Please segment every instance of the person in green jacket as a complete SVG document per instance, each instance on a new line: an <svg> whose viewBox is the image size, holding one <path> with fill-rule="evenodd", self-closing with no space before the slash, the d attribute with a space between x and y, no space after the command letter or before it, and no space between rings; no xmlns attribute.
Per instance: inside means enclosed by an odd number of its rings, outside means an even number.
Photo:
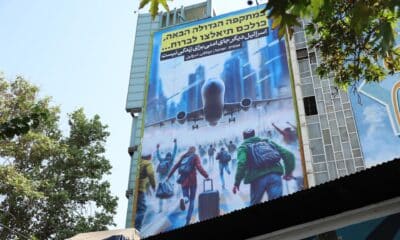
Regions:
<svg viewBox="0 0 400 240"><path fill-rule="evenodd" d="M235 195L238 190L241 182L243 179L245 184L250 184L250 205L260 203L265 192L267 191L268 199L271 200L282 196L282 176L286 181L293 179L292 173L295 167L295 157L293 153L274 142L268 139L263 139L256 137L254 129L248 129L242 133L244 140L237 151L237 168L233 190L232 190ZM250 155L248 152L248 145L254 143L260 142L264 141L270 144L279 154L283 161L283 166L279 161L271 165L263 167L251 167L251 163L249 159Z"/></svg>

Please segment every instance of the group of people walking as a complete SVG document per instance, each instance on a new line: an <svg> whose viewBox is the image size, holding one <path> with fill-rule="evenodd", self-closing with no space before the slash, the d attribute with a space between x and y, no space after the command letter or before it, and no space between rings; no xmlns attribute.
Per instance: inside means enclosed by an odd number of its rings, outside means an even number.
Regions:
<svg viewBox="0 0 400 240"><path fill-rule="evenodd" d="M242 182L250 185L250 205L260 203L266 193L269 200L277 198L283 195L282 184L282 179L290 181L293 177L293 173L295 166L295 157L293 153L270 139L257 137L254 129L247 129L242 133L243 141L238 147L231 141L221 146L218 152L215 146L209 145L206 152L204 147L200 145L198 148L199 155L195 146L191 146L179 158L176 162L174 161L177 153L177 140L174 138L174 144L173 151L167 153L163 158L159 151L160 145L157 144L156 156L158 163L156 170L160 182L170 181L174 178L181 187L181 197L179 203L179 208L184 212L187 208L186 219L186 224L190 224L195 205L197 188L197 171L206 179L210 179L210 172L204 169L203 164L207 163L209 166L214 166L215 161L219 161L219 175L222 189L226 189L225 174L230 175L233 171L235 174L232 189L233 195L239 191ZM155 173L153 169L152 158L151 154L142 154L142 160L140 163L139 184L139 188L135 226L139 230L141 229L143 220L147 209L145 192L148 185L155 191L156 186ZM164 200L159 199L159 212L163 211L162 210ZM230 162L236 167L235 171L228 166ZM205 162L204 157L207 153L208 157L207 162Z"/></svg>

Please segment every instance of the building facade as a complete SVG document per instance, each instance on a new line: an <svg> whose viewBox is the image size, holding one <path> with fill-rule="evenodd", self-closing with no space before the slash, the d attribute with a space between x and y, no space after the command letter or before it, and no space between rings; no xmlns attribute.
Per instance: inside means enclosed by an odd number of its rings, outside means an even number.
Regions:
<svg viewBox="0 0 400 240"><path fill-rule="evenodd" d="M302 20L302 26L296 27L293 39L287 39L287 54L290 64L292 76L292 90L295 100L298 117L298 127L301 131L301 141L304 164L304 175L309 188L319 184L362 170L366 167L354 116L348 93L340 90L334 84L331 77L320 79L316 71L320 58L317 51L309 48L307 44L308 38L305 33L304 27L306 23ZM157 98L151 99L146 99L146 78L150 75L149 66L152 37L155 31L188 22L206 18L212 17L211 0L206 2L173 10L168 13L161 13L152 21L150 14L139 14L137 24L126 107L126 111L132 115L131 136L129 150L130 158L129 181L126 196L129 200L127 210L126 227L132 227L136 205L134 198L137 188L139 155L144 122L142 111L145 104L157 106L168 101L166 96L154 93ZM236 78L245 79L244 86L229 84L235 88L225 95L225 102L243 95L246 88L252 89L251 95L253 100L258 97L269 98L276 96L280 96L280 92L267 91L271 89L280 89L279 86L273 86L277 81L270 78L270 73L279 66L268 65L260 66L258 73L247 64L249 60L244 47L233 52L230 58L225 62L221 76L223 81L231 81ZM201 65L186 80L189 85L195 82L204 81L204 70ZM200 94L200 87L194 87L184 93L182 97L195 98ZM168 111L154 111L145 113L160 119L172 116ZM267 47L262 50L261 58L265 60L274 53ZM192 101L187 108L194 109L202 107L201 102ZM262 81L257 91L254 74L258 74ZM161 92L164 86L152 87L152 91ZM183 106L174 106L178 108Z"/></svg>
<svg viewBox="0 0 400 240"><path fill-rule="evenodd" d="M335 179L339 177L365 169L365 165L350 99L348 93L336 87L331 77L321 79L316 71L316 69L320 61L318 53L315 49L310 49L307 44L308 38L303 27L308 23L301 21L302 26L295 28L293 41L290 41L290 47L295 89L299 111L300 124L302 135L308 180L311 186Z"/></svg>

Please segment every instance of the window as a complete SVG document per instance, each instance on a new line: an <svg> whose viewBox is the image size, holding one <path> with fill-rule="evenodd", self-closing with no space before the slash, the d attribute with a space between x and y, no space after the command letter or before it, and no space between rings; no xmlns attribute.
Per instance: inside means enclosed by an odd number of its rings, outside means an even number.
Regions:
<svg viewBox="0 0 400 240"><path fill-rule="evenodd" d="M310 72L309 71L309 66L308 61L300 60L302 61L298 61L298 64L300 73Z"/></svg>
<svg viewBox="0 0 400 240"><path fill-rule="evenodd" d="M305 111L306 116L315 115L319 114L318 113L315 98L315 96L309 96L311 97L307 97L303 98L303 100Z"/></svg>
<svg viewBox="0 0 400 240"><path fill-rule="evenodd" d="M310 64L316 64L317 63L316 58L315 52L311 52L309 55Z"/></svg>
<svg viewBox="0 0 400 240"><path fill-rule="evenodd" d="M167 18L166 14L163 14L162 17L161 22L161 26L162 28L167 26Z"/></svg>
<svg viewBox="0 0 400 240"><path fill-rule="evenodd" d="M321 133L320 124L318 123L314 124L311 124L307 125L308 130L309 138L310 139L320 138L321 137Z"/></svg>
<svg viewBox="0 0 400 240"><path fill-rule="evenodd" d="M176 10L176 24L178 24L182 22L184 22L181 12L181 10Z"/></svg>
<svg viewBox="0 0 400 240"><path fill-rule="evenodd" d="M302 31L294 33L295 42L297 43L301 43L306 41L304 32Z"/></svg>
<svg viewBox="0 0 400 240"><path fill-rule="evenodd" d="M295 52L297 52L297 59L299 60L303 59L307 59L308 57L308 52L306 48L302 48L304 49L299 49Z"/></svg>
<svg viewBox="0 0 400 240"><path fill-rule="evenodd" d="M169 19L168 26L170 26L174 25L174 21L173 23L174 17L174 13L173 12L169 14Z"/></svg>

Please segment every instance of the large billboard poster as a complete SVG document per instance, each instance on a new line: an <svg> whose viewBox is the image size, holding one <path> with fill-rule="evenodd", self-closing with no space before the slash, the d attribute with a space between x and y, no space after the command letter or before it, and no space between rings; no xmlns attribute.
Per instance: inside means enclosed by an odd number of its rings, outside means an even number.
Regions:
<svg viewBox="0 0 400 240"><path fill-rule="evenodd" d="M400 157L400 125L400 74L398 73L388 77L380 83L368 83L363 82L358 88L358 94L349 93L359 135L361 146L365 161L366 166L368 167Z"/></svg>
<svg viewBox="0 0 400 240"><path fill-rule="evenodd" d="M221 215L262 202L295 192L303 188L303 173L298 136L296 130L297 124L285 43L285 39L279 39L276 31L271 29L265 13L258 7L244 10L162 30L154 34L146 100L142 145L135 225L144 237L184 226L193 223Z"/></svg>
<svg viewBox="0 0 400 240"><path fill-rule="evenodd" d="M350 93L350 97L358 131L362 150L364 156L365 164L368 167L400 157L400 72L393 75L389 75L386 79L379 83L375 82L371 83L362 82L357 89L357 94ZM398 37L396 43L400 47L400 37Z"/></svg>

